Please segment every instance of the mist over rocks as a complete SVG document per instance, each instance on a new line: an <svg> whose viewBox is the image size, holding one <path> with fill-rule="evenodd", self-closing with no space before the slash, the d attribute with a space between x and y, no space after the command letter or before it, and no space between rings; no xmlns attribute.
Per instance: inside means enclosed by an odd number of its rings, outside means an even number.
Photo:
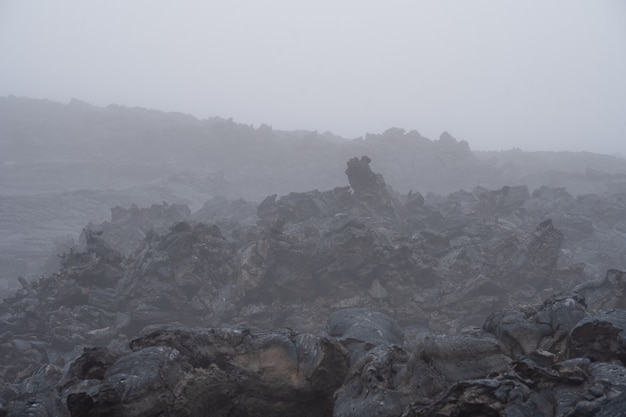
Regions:
<svg viewBox="0 0 626 417"><path fill-rule="evenodd" d="M0 289L17 288L16 277L22 276L30 280L55 271L58 266L56 255L77 242L81 228L90 222L99 223L109 220L109 207L146 207L164 202L187 205L194 213L208 200L219 197L259 202L269 195L286 195L291 191L328 190L345 183L345 162L356 156L369 156L372 170L384 175L387 184L405 196L411 190L422 196L432 193L444 196L462 189L476 193L475 187L492 190L526 185L530 193L541 187L564 188L574 199L586 194L621 195L626 188L626 161L622 158L583 152L524 152L520 150L481 152L472 151L469 144L445 132L436 140L427 139L418 132L392 127L381 133L370 133L358 138L341 138L329 132L279 131L265 124L256 127L216 117L201 120L188 115L114 105L99 108L76 99L66 105L49 101L14 97L0 97L0 270ZM567 220L571 229L590 230L587 221L579 216Z"/></svg>
<svg viewBox="0 0 626 417"><path fill-rule="evenodd" d="M217 118L201 120L185 115L113 106L100 108L76 101L68 105L10 97L0 99L0 206L2 210L2 276L26 275L0 306L0 415L216 415L401 416L464 415L606 415L624 404L624 271L626 267L626 164L620 158L584 153L473 152L468 144L445 132L435 141L397 128L347 141L330 133L277 131L266 125L256 128ZM45 240L64 235L51 255ZM38 236L23 244L19 236Z"/></svg>
<svg viewBox="0 0 626 417"><path fill-rule="evenodd" d="M517 150L494 152L473 152L468 143L444 131L437 141L426 138L416 132L395 127L378 134L369 133L354 139L340 138L330 132L280 131L265 125L255 127L216 117L200 120L188 115L112 105L104 108L74 101L69 104L15 97L0 97L0 165L2 172L0 186L3 193L31 193L74 190L79 188L102 189L122 189L155 181L164 186L186 177L189 195L198 186L208 187L205 193L259 200L274 193L285 194L294 190L331 189L343 180L342 165L355 155L368 155L390 184L403 193L412 189L443 194L480 185L493 189L506 185L551 186L569 186L588 189L584 193L606 191L625 186L626 162L620 158L583 152L524 152ZM81 168L81 176L72 175L73 168ZM39 181L25 181L35 174L39 176ZM579 190L570 190L575 196Z"/></svg>
<svg viewBox="0 0 626 417"><path fill-rule="evenodd" d="M613 267L622 261L619 249L591 252L578 259L589 245L608 248L623 238L623 198L574 197L565 190L546 187L530 192L526 186L508 186L492 190L480 187L443 196L396 191L371 167L375 161L366 155L347 159L347 186L270 196L258 204L215 197L194 213L184 205L163 203L147 207L113 208L110 221L90 225L83 231L83 244L64 253L58 272L34 281L20 280L22 288L0 304L1 412L5 415L200 415L421 416L444 415L599 415L624 404L625 273Z"/></svg>

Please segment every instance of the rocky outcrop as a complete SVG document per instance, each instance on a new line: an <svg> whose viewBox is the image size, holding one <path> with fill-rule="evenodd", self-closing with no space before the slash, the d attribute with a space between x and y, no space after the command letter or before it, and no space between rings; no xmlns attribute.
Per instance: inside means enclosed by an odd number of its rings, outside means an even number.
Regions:
<svg viewBox="0 0 626 417"><path fill-rule="evenodd" d="M103 233L104 239L109 246L124 255L128 255L141 245L147 234L151 231L161 233L165 232L174 223L186 220L191 214L190 210L187 206L179 204L174 204L170 205L164 202L162 205L154 204L148 208L139 208L134 204L128 209L118 206L111 208L111 220L98 225L89 225L88 230L98 230Z"/></svg>
<svg viewBox="0 0 626 417"><path fill-rule="evenodd" d="M346 352L338 342L328 338L290 332L266 334L254 333L247 329L218 328L207 330L160 330L131 341L131 352L111 360L108 351L95 357L94 351L86 351L74 363L67 376L62 390L71 416L115 415L120 416L157 415L194 416L203 415L228 415L311 416L328 415L332 412L334 391L340 386L348 369ZM75 364L91 364L90 370L97 368L98 372L87 375L81 371L86 367Z"/></svg>
<svg viewBox="0 0 626 417"><path fill-rule="evenodd" d="M186 209L166 205L143 209L118 210L109 226L85 228L84 247L65 253L59 272L32 282L22 279L22 289L0 304L0 401L3 414L80 416L127 415L281 415L334 416L528 415L533 416L600 415L623 404L625 365L624 272L612 268L600 280L588 273L584 264L563 262L564 255L578 252L576 244L588 244L590 235L577 222L551 221L552 210L566 204L572 213L584 213L565 192L546 188L531 194L523 187L455 192L446 198L416 193L398 195L371 169L368 157L348 161L349 187L269 197L253 211L248 203L214 199L190 217ZM134 248L116 249L116 240L135 220L144 225L156 224ZM605 218L592 221L593 232L614 233L620 220L607 209Z"/></svg>
<svg viewBox="0 0 626 417"><path fill-rule="evenodd" d="M347 164L348 166L345 172L348 178L348 180L357 200L365 204L372 210L383 216L394 217L397 215L391 189L386 184L381 173L374 173L369 166L371 160L368 156L363 156L359 159L355 158L350 159Z"/></svg>

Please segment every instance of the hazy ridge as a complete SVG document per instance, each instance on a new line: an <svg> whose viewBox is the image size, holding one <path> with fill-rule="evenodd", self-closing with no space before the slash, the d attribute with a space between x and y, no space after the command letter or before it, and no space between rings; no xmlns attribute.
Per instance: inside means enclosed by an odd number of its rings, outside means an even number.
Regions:
<svg viewBox="0 0 626 417"><path fill-rule="evenodd" d="M473 152L468 144L444 132L437 141L397 128L351 140L325 133L276 131L265 124L257 128L217 118L200 120L189 116L113 106L101 109L75 100L67 105L36 100L9 98L1 102L0 283L14 288L0 292L0 381L0 416L202 415L347 416L522 415L616 415L626 404L623 336L626 328L626 177L623 159L593 153Z"/></svg>
<svg viewBox="0 0 626 417"><path fill-rule="evenodd" d="M399 191L415 190L445 194L463 188L470 189L478 185L493 188L512 183L547 185L576 180L589 189L581 192L603 191L605 186L593 190L589 183L609 180L616 186L623 187L626 161L622 158L585 152L525 152L517 149L497 152L471 152L471 145L444 132L438 140L427 139L415 131L408 132L394 126L379 134L370 134L354 139L341 138L329 132L277 131L266 125L255 127L216 117L201 120L189 115L113 105L103 108L75 100L67 104L23 98L0 97L0 154L1 161L0 192L7 194L92 188L120 188L168 178L184 173L202 179L210 179L215 183L206 193L260 199L269 194L301 190L330 188L343 180L343 163L353 155L369 154L375 165Z"/></svg>
<svg viewBox="0 0 626 417"><path fill-rule="evenodd" d="M345 183L345 161L354 156L367 155L372 158L372 168L384 174L388 183L403 194L410 190L444 195L461 189L470 190L477 186L494 189L507 185L528 185L531 191L542 185L567 188L571 195L626 191L626 159L586 152L526 152L516 149L507 151L473 152L469 144L444 132L437 141L426 138L416 132L393 127L384 132L351 139L341 138L329 132L280 131L266 125L256 127L216 117L201 120L189 115L113 105L99 108L76 99L67 104L11 96L0 98L0 229L0 278L13 281L20 274L29 276L40 272L54 247L78 238L82 227L90 221L101 222L108 219L110 207L137 205L141 207L163 202L188 204L192 209L199 209L205 201L217 195L259 201L268 195L316 189L325 190Z"/></svg>

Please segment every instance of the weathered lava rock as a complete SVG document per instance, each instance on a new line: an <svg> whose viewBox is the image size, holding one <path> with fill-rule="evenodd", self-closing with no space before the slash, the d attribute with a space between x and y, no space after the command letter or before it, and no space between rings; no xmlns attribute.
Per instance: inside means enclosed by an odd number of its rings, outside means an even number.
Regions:
<svg viewBox="0 0 626 417"><path fill-rule="evenodd" d="M60 272L34 281L20 280L22 288L0 304L0 414L80 416L218 415L389 416L601 416L619 409L626 391L625 280L621 268L626 238L623 201L616 197L573 197L562 190L543 188L530 194L524 186L456 192L446 197L415 193L399 196L371 169L369 157L350 159L347 171L349 186L269 197L259 205L214 199L193 216L183 207L165 205L144 209L115 209L110 225L85 229L83 246L63 255ZM127 231L133 244L124 247Z"/></svg>
<svg viewBox="0 0 626 417"><path fill-rule="evenodd" d="M347 353L339 343L329 338L289 332L266 334L253 333L245 329L222 328L205 330L160 330L134 340L129 344L133 351L108 364L102 377L98 374L88 381L64 387L71 416L115 415L124 416L158 415L195 416L203 415L236 416L257 415L280 416L310 416L329 415L332 409L334 392L341 384L348 370ZM79 359L72 367L81 369L85 360Z"/></svg>

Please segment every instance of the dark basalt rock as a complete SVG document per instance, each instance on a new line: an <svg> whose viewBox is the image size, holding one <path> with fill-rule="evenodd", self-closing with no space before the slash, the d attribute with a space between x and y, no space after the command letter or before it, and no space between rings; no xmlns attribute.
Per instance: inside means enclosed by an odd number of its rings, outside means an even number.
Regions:
<svg viewBox="0 0 626 417"><path fill-rule="evenodd" d="M91 225L90 227L101 232L103 238L110 247L125 255L129 255L140 246L142 242L150 231L161 233L166 232L170 225L174 223L183 221L189 218L191 214L190 210L187 206L179 204L169 204L165 203L159 204L154 204L148 208L139 208L134 204L128 209L118 206L111 208L111 221L103 223L99 225ZM92 234L94 232L86 232Z"/></svg>
<svg viewBox="0 0 626 417"><path fill-rule="evenodd" d="M72 363L67 373L66 377L71 379L75 378L79 380L90 380L94 379L103 380L106 372L110 365L114 363L117 358L118 357L104 347L97 347L93 348L85 348L83 354Z"/></svg>
<svg viewBox="0 0 626 417"><path fill-rule="evenodd" d="M386 345L373 348L363 355L352 365L349 375L341 387L336 391L333 414L336 417L349 417L366 416L366 417L399 415L408 404L413 393L408 388L407 374L405 369L409 358L408 353L398 346Z"/></svg>
<svg viewBox="0 0 626 417"><path fill-rule="evenodd" d="M280 220L287 222L296 223L305 221L311 219L318 219L331 217L339 213L349 211L355 203L350 196L348 187L338 187L331 191L321 192L316 190L303 193L297 193L293 192L276 200L277 195L273 195L269 196L260 203L257 209L257 214L260 220L261 224L270 225L275 223Z"/></svg>
<svg viewBox="0 0 626 417"><path fill-rule="evenodd" d="M114 415L124 416L155 415L197 416L207 414L228 416L262 415L277 416L307 416L330 415L334 390L339 387L348 370L347 353L340 344L332 339L288 332L283 333L259 334L244 330L226 328L205 330L161 330L134 340L130 343L133 352L122 356L109 365L99 382L92 380L90 385L78 384L64 387L71 416Z"/></svg>
<svg viewBox="0 0 626 417"><path fill-rule="evenodd" d="M587 317L588 313L583 298L576 294L563 296L550 298L541 306L502 310L496 311L488 317L483 326L485 330L495 335L508 350L512 356L523 354L528 355L540 349L563 356L566 348L564 344L568 337L571 329L581 320Z"/></svg>
<svg viewBox="0 0 626 417"><path fill-rule="evenodd" d="M511 214L515 211L521 209L524 204L531 196L527 186L505 186L498 190L494 191L483 190L484 192L477 191L479 203L476 206L476 211L483 216L506 215Z"/></svg>
<svg viewBox="0 0 626 417"><path fill-rule="evenodd" d="M73 386L66 388L68 408L72 417L96 415L100 416L113 415L125 416L154 415L162 414L177 399L175 394L177 382L183 378L188 366L176 350L172 348L159 346L149 348L123 356L108 367L103 379L90 380L91 384L87 387L78 386L74 391Z"/></svg>
<svg viewBox="0 0 626 417"><path fill-rule="evenodd" d="M392 196L392 192L386 184L382 175L378 173L374 173L369 166L371 159L365 155L360 158L351 158L347 163L346 174L351 187L357 200L366 204L369 209L373 210L380 215L392 218L397 216L394 200Z"/></svg>
<svg viewBox="0 0 626 417"><path fill-rule="evenodd" d="M596 411L595 417L626 417L626 394L623 393L618 396L607 401L600 406L594 407L594 411Z"/></svg>
<svg viewBox="0 0 626 417"><path fill-rule="evenodd" d="M622 405L626 382L624 272L618 270L626 229L619 217L624 205L620 198L574 198L562 190L543 188L530 194L524 186L456 192L447 197L415 193L399 196L371 169L368 157L348 161L348 187L269 197L255 209L248 203L213 199L192 217L185 208L165 205L144 209L115 209L111 224L84 230L84 246L65 253L59 273L33 281L21 280L22 288L0 304L0 415L127 416L167 415L442 416L466 415L529 416L601 415ZM131 248L116 241L133 228L146 235ZM605 276L596 271L611 263Z"/></svg>
<svg viewBox="0 0 626 417"><path fill-rule="evenodd" d="M76 252L73 250L61 257L61 270L63 274L77 282L82 286L93 286L101 288L113 287L122 277L124 273L122 266L123 258L121 254L113 249L101 236L102 232L94 232L89 229L83 229L83 235L86 240L86 248L85 252ZM69 296L68 298L76 297L81 298L77 293L75 296Z"/></svg>
<svg viewBox="0 0 626 417"><path fill-rule="evenodd" d="M353 363L366 352L376 346L381 345L402 345L404 341L404 332L390 317L382 313L363 308L353 308L338 311L331 313L328 318L327 327L329 335L338 339L351 353L351 363Z"/></svg>
<svg viewBox="0 0 626 417"><path fill-rule="evenodd" d="M583 297L586 305L592 309L610 309L615 308L626 309L626 274L622 271L610 269L602 279L584 283L574 288L573 291Z"/></svg>
<svg viewBox="0 0 626 417"><path fill-rule="evenodd" d="M454 336L429 336L418 346L420 358L425 361L439 373L446 381L450 382L487 377L491 374L503 373L509 370L511 359L506 354L503 348L492 335L479 333Z"/></svg>
<svg viewBox="0 0 626 417"><path fill-rule="evenodd" d="M484 417L498 417L508 414L508 410L514 413L520 411L518 404L511 404L505 409L504 403L510 398L522 397L528 393L527 387L515 380L499 379L480 379L460 382L455 384L439 399L431 404L424 406L412 403L401 417L453 416ZM540 415L529 406L524 411L526 416Z"/></svg>
<svg viewBox="0 0 626 417"><path fill-rule="evenodd" d="M606 312L600 312L592 314L577 323L571 331L568 344L570 356L577 357L575 356L587 357L594 361L609 362L613 360L618 360L626 365L626 311L622 310L613 310Z"/></svg>

